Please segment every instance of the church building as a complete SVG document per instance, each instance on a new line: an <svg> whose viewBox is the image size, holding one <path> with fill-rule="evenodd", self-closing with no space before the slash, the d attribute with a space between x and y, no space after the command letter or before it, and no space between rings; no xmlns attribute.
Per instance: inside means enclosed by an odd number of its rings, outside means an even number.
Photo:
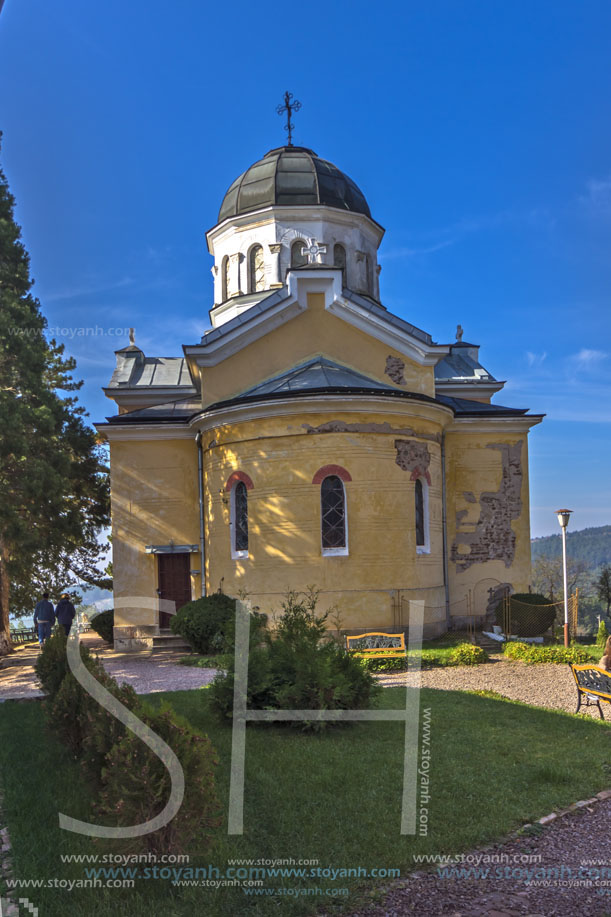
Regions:
<svg viewBox="0 0 611 917"><path fill-rule="evenodd" d="M503 590L526 591L531 577L527 433L542 417L492 403L502 386L480 363L478 345L463 341L460 325L454 343L436 343L428 332L389 312L381 300L378 249L384 234L359 187L340 169L311 150L289 144L266 153L231 184L222 201L216 225L207 234L214 284L211 329L174 356L148 356L133 342L116 353L116 367L105 392L119 410L96 428L110 443L115 624L115 646L126 649L145 648L169 623L172 611L194 598L218 591L247 598L266 613L277 611L287 590L320 589L319 610L333 609L334 625L351 632L408 630L410 598L425 601L425 636L432 636L490 614Z"/></svg>

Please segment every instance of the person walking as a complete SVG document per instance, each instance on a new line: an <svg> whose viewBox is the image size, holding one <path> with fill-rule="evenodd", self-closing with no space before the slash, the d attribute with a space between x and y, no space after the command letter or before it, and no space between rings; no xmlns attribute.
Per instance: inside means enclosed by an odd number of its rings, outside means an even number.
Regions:
<svg viewBox="0 0 611 917"><path fill-rule="evenodd" d="M49 594L45 591L42 598L35 607L34 616L34 626L38 631L39 646L42 650L44 643L51 635L51 629L55 621L55 616L53 604L49 600Z"/></svg>
<svg viewBox="0 0 611 917"><path fill-rule="evenodd" d="M57 621L64 629L66 636L69 636L72 623L76 615L76 611L67 593L63 593L55 610L55 614Z"/></svg>

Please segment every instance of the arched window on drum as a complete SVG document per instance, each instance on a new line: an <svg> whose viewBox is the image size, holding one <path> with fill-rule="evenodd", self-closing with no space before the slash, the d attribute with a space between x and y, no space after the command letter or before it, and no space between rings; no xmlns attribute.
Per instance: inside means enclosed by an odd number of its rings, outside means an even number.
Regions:
<svg viewBox="0 0 611 917"><path fill-rule="evenodd" d="M342 269L342 286L347 286L346 277L346 249L341 243L334 244L333 255L334 267Z"/></svg>
<svg viewBox="0 0 611 917"><path fill-rule="evenodd" d="M307 256L302 253L302 249L308 244L305 241L300 239L295 241L291 246L291 267L299 267L307 265Z"/></svg>
<svg viewBox="0 0 611 917"><path fill-rule="evenodd" d="M222 295L222 301L225 302L229 297L229 258L226 254L222 260L221 271Z"/></svg>
<svg viewBox="0 0 611 917"><path fill-rule="evenodd" d="M263 247L260 245L254 245L249 252L249 293L265 290L265 264Z"/></svg>

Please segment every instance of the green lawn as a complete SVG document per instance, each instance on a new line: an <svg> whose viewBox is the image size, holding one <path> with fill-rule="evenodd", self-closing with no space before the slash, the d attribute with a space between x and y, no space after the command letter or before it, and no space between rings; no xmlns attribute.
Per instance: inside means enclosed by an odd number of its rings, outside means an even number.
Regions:
<svg viewBox="0 0 611 917"><path fill-rule="evenodd" d="M227 837L225 823L212 850L201 858L194 855L191 865L216 867L223 873L229 858L317 859L321 867L414 869L413 853L454 853L501 837L528 821L611 785L609 723L466 693L422 690L421 709L430 709L431 784L428 837L408 837L399 835L403 758L403 728L399 722L361 723L307 736L288 727L248 726L244 836ZM5 796L4 807L14 847L16 874L21 879L84 879L84 865L62 863L61 855L99 852L91 840L59 830L57 812L90 821L87 791L79 769L62 746L46 733L40 702L6 702L0 706L0 763ZM168 880L138 880L136 889L20 889L39 908L41 917L77 917L175 915L308 915L318 909L328 914L338 913L345 898L332 895L339 888L350 888L352 896L376 884L372 881L320 878L308 879L272 879L267 884L269 888L281 885L290 890L320 888L322 895L251 897L238 888L177 888ZM231 728L209 712L207 690L151 695L150 701L169 700L178 712L209 734L219 754L218 785L226 816L231 738ZM403 707L406 689L385 689L380 704L386 707Z"/></svg>

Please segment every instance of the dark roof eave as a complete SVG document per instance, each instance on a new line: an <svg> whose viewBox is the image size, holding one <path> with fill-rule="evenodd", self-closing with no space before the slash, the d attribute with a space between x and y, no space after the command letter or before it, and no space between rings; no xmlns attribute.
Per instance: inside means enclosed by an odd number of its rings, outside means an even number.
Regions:
<svg viewBox="0 0 611 917"><path fill-rule="evenodd" d="M250 396L241 396L216 402L208 406L203 410L198 410L182 416L170 415L150 417L137 417L131 412L106 418L109 426L126 425L133 423L142 424L162 424L167 423L188 425L195 418L200 415L224 410L228 408L271 401L278 401L328 395L395 398L401 400L417 401L450 410L455 417L474 417L483 418L506 417L522 418L526 416L533 420L542 420L545 414L528 415L528 409L489 405L467 406L448 403L459 399L434 398L423 393L402 391L385 388L345 387L321 387L300 390L266 393Z"/></svg>

